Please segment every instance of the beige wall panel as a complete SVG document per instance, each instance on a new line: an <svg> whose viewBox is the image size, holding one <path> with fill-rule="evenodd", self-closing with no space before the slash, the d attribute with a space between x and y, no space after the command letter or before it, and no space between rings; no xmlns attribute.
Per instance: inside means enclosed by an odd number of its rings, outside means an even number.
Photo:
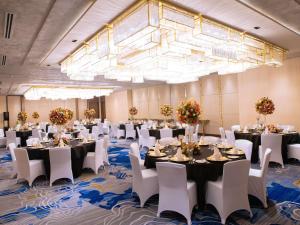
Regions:
<svg viewBox="0 0 300 225"><path fill-rule="evenodd" d="M198 102L200 102L200 83L201 82L198 81L194 82L186 83L185 88L186 86L186 91L187 99L190 99L191 98L197 101Z"/></svg>
<svg viewBox="0 0 300 225"><path fill-rule="evenodd" d="M19 96L8 96L8 105L9 119L9 123L10 127L14 127L16 125L17 119L17 115L21 110L21 97Z"/></svg>
<svg viewBox="0 0 300 225"><path fill-rule="evenodd" d="M129 117L128 112L129 107L128 106L128 95L127 91L121 91L119 92L115 92L110 95L111 96L106 96L105 102L106 110L106 115L107 119L113 122L127 121Z"/></svg>
<svg viewBox="0 0 300 225"><path fill-rule="evenodd" d="M218 82L219 76L214 74L212 75L205 76L201 78L201 96L204 95L212 95L219 94L219 80Z"/></svg>
<svg viewBox="0 0 300 225"><path fill-rule="evenodd" d="M84 112L87 108L87 100L82 99L78 99L78 119L83 119L85 118L84 113Z"/></svg>
<svg viewBox="0 0 300 225"><path fill-rule="evenodd" d="M225 114L239 114L238 95L239 94L236 93L232 94L223 94L222 97L222 113Z"/></svg>
<svg viewBox="0 0 300 225"><path fill-rule="evenodd" d="M222 94L225 94L238 93L238 75L236 74L230 74L226 75L220 76L221 80L221 90Z"/></svg>
<svg viewBox="0 0 300 225"><path fill-rule="evenodd" d="M7 111L6 110L6 96L0 96L0 128L3 128L3 112Z"/></svg>
<svg viewBox="0 0 300 225"><path fill-rule="evenodd" d="M261 97L265 96L269 97L274 101L276 109L272 115L267 117L268 123L281 124L294 124L299 130L300 126L300 119L299 115L300 107L300 75L300 57L297 58L289 59L285 61L283 66L276 68L266 66L240 73L238 77L239 91L239 105L240 121L242 125L252 124L256 121L257 114L254 106L256 101Z"/></svg>

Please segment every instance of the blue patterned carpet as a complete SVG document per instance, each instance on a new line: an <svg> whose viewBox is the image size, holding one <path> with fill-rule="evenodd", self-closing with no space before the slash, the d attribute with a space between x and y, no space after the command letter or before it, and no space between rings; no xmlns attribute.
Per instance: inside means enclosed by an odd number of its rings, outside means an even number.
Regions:
<svg viewBox="0 0 300 225"><path fill-rule="evenodd" d="M113 143L109 150L110 166L106 166L97 176L91 171L87 170L76 180L74 186L64 180L59 181L53 187L49 187L49 182L42 177L35 182L33 188L29 188L26 182L17 184L15 179L10 178L12 170L10 153L4 150L0 150L0 224L76 224L135 225L145 224L149 225L158 224L185 224L185 219L178 214L169 212L163 213L161 218L156 217L158 200L157 196L152 197L144 208L140 208L138 197L131 194L131 181L132 177L128 152L129 143L124 142ZM288 164L284 169L271 167L269 171L268 182L269 208L264 210L261 204L255 199L250 196L251 208L254 216L249 220L247 211L240 211L232 214L226 222L231 225L260 224L300 224L300 163ZM192 221L196 224L210 225L221 224L218 215L212 206L208 206L204 211L194 210Z"/></svg>

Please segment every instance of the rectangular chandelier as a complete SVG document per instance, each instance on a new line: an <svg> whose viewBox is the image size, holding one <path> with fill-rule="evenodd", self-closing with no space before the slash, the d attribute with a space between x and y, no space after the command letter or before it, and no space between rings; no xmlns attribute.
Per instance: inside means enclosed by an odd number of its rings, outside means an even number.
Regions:
<svg viewBox="0 0 300 225"><path fill-rule="evenodd" d="M27 100L38 100L42 98L44 98L54 100L63 100L76 98L83 99L91 99L95 97L106 96L110 95L113 91L113 88L87 88L65 87L32 87L27 91L26 91L24 95Z"/></svg>
<svg viewBox="0 0 300 225"><path fill-rule="evenodd" d="M135 83L141 83L145 80L151 80L164 81L168 83L181 83L195 81L201 76L216 72L222 74L237 73L263 65L278 66L282 65L286 50L253 36L199 15L168 3L152 0L139 2L119 16L61 63L61 71L74 80L93 80L96 75L103 75L105 79L115 79L119 81L131 81Z"/></svg>

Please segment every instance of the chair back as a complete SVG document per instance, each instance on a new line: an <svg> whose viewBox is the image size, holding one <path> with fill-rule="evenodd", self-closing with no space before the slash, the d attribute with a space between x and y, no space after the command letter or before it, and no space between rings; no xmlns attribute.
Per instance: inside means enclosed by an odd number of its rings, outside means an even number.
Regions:
<svg viewBox="0 0 300 225"><path fill-rule="evenodd" d="M18 176L21 178L29 177L30 173L29 159L28 154L26 149L20 148L15 148L14 151L16 159L17 171Z"/></svg>
<svg viewBox="0 0 300 225"><path fill-rule="evenodd" d="M108 135L104 135L103 141L103 145L104 149L107 149L109 145L109 136Z"/></svg>
<svg viewBox="0 0 300 225"><path fill-rule="evenodd" d="M142 175L141 169L138 157L135 155L131 153L129 153L129 156L131 164L133 175L133 177L134 183L139 182L141 182L143 178Z"/></svg>
<svg viewBox="0 0 300 225"><path fill-rule="evenodd" d="M15 161L16 159L14 151L16 148L16 144L14 143L10 143L8 146L12 159L12 161Z"/></svg>
<svg viewBox="0 0 300 225"><path fill-rule="evenodd" d="M171 137L167 137L165 138L161 138L159 141L160 144L164 146L170 145L171 144L176 141L176 138Z"/></svg>
<svg viewBox="0 0 300 225"><path fill-rule="evenodd" d="M32 136L33 138L37 138L40 139L41 137L40 131L37 129L32 129Z"/></svg>
<svg viewBox="0 0 300 225"><path fill-rule="evenodd" d="M195 130L194 134L197 135L198 135L199 131L199 124L197 124L195 128Z"/></svg>
<svg viewBox="0 0 300 225"><path fill-rule="evenodd" d="M231 129L234 133L234 131L240 131L241 130L241 126L239 125L233 125L232 127L231 125Z"/></svg>
<svg viewBox="0 0 300 225"><path fill-rule="evenodd" d="M221 139L224 140L226 139L226 136L225 131L223 127L219 127L220 135L221 135Z"/></svg>
<svg viewBox="0 0 300 225"><path fill-rule="evenodd" d="M4 131L1 127L0 130L0 138L2 138L6 135L4 135Z"/></svg>
<svg viewBox="0 0 300 225"><path fill-rule="evenodd" d="M136 143L132 143L130 146L130 153L134 155L138 158L139 162L141 162L141 158L138 144Z"/></svg>
<svg viewBox="0 0 300 225"><path fill-rule="evenodd" d="M142 126L141 124L141 129L147 129L148 128L147 124L143 124Z"/></svg>
<svg viewBox="0 0 300 225"><path fill-rule="evenodd" d="M141 128L140 133L143 138L149 138L150 137L149 130L147 129L142 129Z"/></svg>
<svg viewBox="0 0 300 225"><path fill-rule="evenodd" d="M267 175L269 163L271 158L272 151L269 147L268 149L266 149L263 160L261 168L262 173L262 177L266 177Z"/></svg>
<svg viewBox="0 0 300 225"><path fill-rule="evenodd" d="M192 134L194 133L194 127L192 126L187 126L185 129L185 136L189 136L187 135Z"/></svg>
<svg viewBox="0 0 300 225"><path fill-rule="evenodd" d="M141 138L141 135L139 127L136 127L137 133L139 138Z"/></svg>
<svg viewBox="0 0 300 225"><path fill-rule="evenodd" d="M223 191L225 195L227 191L231 192L234 191L247 193L248 191L248 179L250 167L250 161L248 160L239 160L237 161L229 162L224 164L223 175L222 181L223 183Z"/></svg>
<svg viewBox="0 0 300 225"><path fill-rule="evenodd" d="M57 133L57 128L54 126L50 125L48 128L48 133Z"/></svg>
<svg viewBox="0 0 300 225"><path fill-rule="evenodd" d="M99 134L104 134L104 132L103 123L100 123L96 126L98 126Z"/></svg>
<svg viewBox="0 0 300 225"><path fill-rule="evenodd" d="M16 131L10 130L11 131L6 131L7 143L8 144L13 143L17 144L16 141Z"/></svg>
<svg viewBox="0 0 300 225"><path fill-rule="evenodd" d="M230 130L227 130L225 131L226 139L228 143L229 144L233 146L235 145L235 136L234 132Z"/></svg>
<svg viewBox="0 0 300 225"><path fill-rule="evenodd" d="M104 139L100 139L102 140L98 140L96 141L95 152L95 160L96 162L100 162L103 161L104 157Z"/></svg>
<svg viewBox="0 0 300 225"><path fill-rule="evenodd" d="M98 133L99 131L99 126L92 126L92 133Z"/></svg>
<svg viewBox="0 0 300 225"><path fill-rule="evenodd" d="M56 173L59 171L70 170L68 169L72 168L71 159L71 148L69 147L65 147L61 148L50 148L49 150L50 164L51 172L49 173Z"/></svg>
<svg viewBox="0 0 300 225"><path fill-rule="evenodd" d="M40 141L40 139L38 138L30 138L26 140L26 144L27 146L31 146L36 143L37 145Z"/></svg>
<svg viewBox="0 0 300 225"><path fill-rule="evenodd" d="M156 165L157 170L158 174L158 179L159 183L160 195L163 191L166 194L172 195L177 197L182 193L187 192L187 181L186 166L181 164L166 162L157 162Z"/></svg>
<svg viewBox="0 0 300 225"><path fill-rule="evenodd" d="M134 129L134 125L132 124L125 124L125 128L126 132L129 131L133 131Z"/></svg>
<svg viewBox="0 0 300 225"><path fill-rule="evenodd" d="M173 136L173 130L169 128L162 128L164 129L160 129L160 138L162 138L160 139L169 137L172 138Z"/></svg>
<svg viewBox="0 0 300 225"><path fill-rule="evenodd" d="M45 122L40 122L39 125L41 130L45 132L47 132L46 127L47 127L47 123Z"/></svg>
<svg viewBox="0 0 300 225"><path fill-rule="evenodd" d="M82 136L86 138L88 138L89 132L89 130L88 129L84 129L80 131L80 136Z"/></svg>
<svg viewBox="0 0 300 225"><path fill-rule="evenodd" d="M204 136L203 138L204 142L212 144L216 144L220 142L220 138L212 136Z"/></svg>
<svg viewBox="0 0 300 225"><path fill-rule="evenodd" d="M244 151L246 158L246 159L251 161L252 152L253 144L251 141L242 139L239 139L235 141L235 147Z"/></svg>
<svg viewBox="0 0 300 225"><path fill-rule="evenodd" d="M274 160L275 162L282 161L282 155L281 151L282 141L282 135L278 134L263 134L262 133L261 138L262 156L268 147L269 148L272 149L272 153L271 156L270 161L273 161ZM263 162L263 159L262 160Z"/></svg>

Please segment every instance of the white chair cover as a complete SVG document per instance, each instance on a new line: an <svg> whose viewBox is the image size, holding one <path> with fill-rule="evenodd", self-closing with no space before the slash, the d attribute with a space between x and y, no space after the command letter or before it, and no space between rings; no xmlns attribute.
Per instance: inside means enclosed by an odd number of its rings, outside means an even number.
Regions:
<svg viewBox="0 0 300 225"><path fill-rule="evenodd" d="M35 138L41 139L41 135L40 130L36 129L32 129L32 137Z"/></svg>
<svg viewBox="0 0 300 225"><path fill-rule="evenodd" d="M261 146L259 146L259 156L261 164L262 164L263 158L261 157L265 155L265 154L266 149L268 148L272 149L272 152L270 160L272 162L276 162L278 163L284 168L283 160L281 151L282 141L282 135L278 134L262 134L261 137Z"/></svg>
<svg viewBox="0 0 300 225"><path fill-rule="evenodd" d="M82 131L81 129L79 136L84 136L82 137L88 138L89 134L89 129L83 129Z"/></svg>
<svg viewBox="0 0 300 225"><path fill-rule="evenodd" d="M96 141L96 143L95 152L88 152L87 156L86 156L83 164L83 168L90 168L96 173L94 174L98 174L98 169L99 171L100 166L104 166L104 163L105 151L103 147L104 140L103 139Z"/></svg>
<svg viewBox="0 0 300 225"><path fill-rule="evenodd" d="M161 138L159 141L160 144L164 146L167 146L175 142L177 139L172 137L167 137L165 138Z"/></svg>
<svg viewBox="0 0 300 225"><path fill-rule="evenodd" d="M266 191L267 176L269 161L271 156L272 150L268 148L269 149L266 149L262 165L262 169L250 169L249 174L248 189L248 193L256 197L262 202L264 207L266 208L268 207L267 202L267 189Z"/></svg>
<svg viewBox="0 0 300 225"><path fill-rule="evenodd" d="M6 131L6 134L7 146L11 143L15 143L17 147L19 144L20 146L20 140L19 136L17 139L16 135L16 131L12 130L8 130L10 131Z"/></svg>
<svg viewBox="0 0 300 225"><path fill-rule="evenodd" d="M6 137L4 137L5 135L4 136L4 131L1 127L0 129L0 146L6 146L7 142Z"/></svg>
<svg viewBox="0 0 300 225"><path fill-rule="evenodd" d="M168 138L168 137L172 138L173 136L173 130L169 128L162 128L164 129L160 129L160 136L161 140L163 138Z"/></svg>
<svg viewBox="0 0 300 225"><path fill-rule="evenodd" d="M217 144L220 143L220 138L213 136L203 136L203 139L205 143L213 144Z"/></svg>
<svg viewBox="0 0 300 225"><path fill-rule="evenodd" d="M142 170L140 166L138 157L130 153L129 154L130 160L132 168L133 176L133 183L132 188L133 186L133 192L136 192L140 199L140 207L143 207L146 201L152 196L156 194L158 194L159 188L158 184L158 180L156 171L152 169L148 169Z"/></svg>
<svg viewBox="0 0 300 225"><path fill-rule="evenodd" d="M40 143L40 139L38 138L30 138L26 140L26 145L28 146L32 146L34 144L39 144Z"/></svg>
<svg viewBox="0 0 300 225"><path fill-rule="evenodd" d="M64 178L69 178L71 181L73 185L74 183L73 174L72 170L71 153L71 148L69 147L66 147L62 148L50 148L49 150L50 164L51 171L50 169L50 186L52 186L53 182L59 179Z"/></svg>
<svg viewBox="0 0 300 225"><path fill-rule="evenodd" d="M137 143L132 143L130 146L130 153L134 155L138 158L140 166L143 168L144 168L144 160L141 159L141 157L139 147Z"/></svg>
<svg viewBox="0 0 300 225"><path fill-rule="evenodd" d="M230 130L226 130L225 132L227 143L233 146L235 145L235 137L234 132Z"/></svg>
<svg viewBox="0 0 300 225"><path fill-rule="evenodd" d="M139 146L145 147L143 146L145 146L149 148L154 146L156 141L156 138L155 137L151 137L149 133L149 130L147 129L143 129L139 130L138 126L137 129L138 134L139 132Z"/></svg>
<svg viewBox="0 0 300 225"><path fill-rule="evenodd" d="M6 135L4 135L4 131L1 127L0 130L0 138L2 138Z"/></svg>
<svg viewBox="0 0 300 225"><path fill-rule="evenodd" d="M108 165L110 165L109 160L108 154L109 142L110 140L108 135L104 135L103 142L104 154L103 161Z"/></svg>
<svg viewBox="0 0 300 225"><path fill-rule="evenodd" d="M251 161L252 152L253 144L252 142L248 140L239 139L235 141L235 147L237 147L239 149L243 150L245 154L247 160Z"/></svg>
<svg viewBox="0 0 300 225"><path fill-rule="evenodd" d="M177 212L181 214L186 218L189 225L191 224L191 216L193 208L197 203L197 190L196 183L192 181L187 181L186 166L180 164L165 162L157 162L156 166L158 174L159 190L159 202L157 215L158 217L162 211L168 210Z"/></svg>
<svg viewBox="0 0 300 225"><path fill-rule="evenodd" d="M288 159L290 159L291 158L300 160L300 144L291 144L289 145L288 146Z"/></svg>
<svg viewBox="0 0 300 225"><path fill-rule="evenodd" d="M17 170L16 159L14 151L16 148L16 147L15 143L10 143L8 146L11 156L12 160L13 170L12 178L13 177L17 174Z"/></svg>
<svg viewBox="0 0 300 225"><path fill-rule="evenodd" d="M250 216L252 217L252 211L251 213L248 197L248 179L250 166L250 162L247 160L238 160L240 161L227 162L224 166L222 179L215 181L207 181L206 203L214 205L220 215L222 224L225 224L226 220L229 215L235 211L240 209L244 209L250 212Z"/></svg>
<svg viewBox="0 0 300 225"><path fill-rule="evenodd" d="M221 139L223 142L226 138L226 136L225 131L223 127L219 127L220 135L221 135Z"/></svg>
<svg viewBox="0 0 300 225"><path fill-rule="evenodd" d="M134 125L132 124L125 124L125 128L126 140L127 138L131 138L135 139L136 137L136 133L134 129Z"/></svg>
<svg viewBox="0 0 300 225"><path fill-rule="evenodd" d="M17 179L24 179L28 181L30 187L31 186L32 186L33 181L39 176L41 175L45 175L45 171L44 167L43 160L29 160L28 154L26 149L19 148L15 148L14 153L15 153L17 169Z"/></svg>
<svg viewBox="0 0 300 225"><path fill-rule="evenodd" d="M231 129L234 133L234 131L240 131L241 130L241 126L239 125L233 125L232 127L231 125Z"/></svg>

